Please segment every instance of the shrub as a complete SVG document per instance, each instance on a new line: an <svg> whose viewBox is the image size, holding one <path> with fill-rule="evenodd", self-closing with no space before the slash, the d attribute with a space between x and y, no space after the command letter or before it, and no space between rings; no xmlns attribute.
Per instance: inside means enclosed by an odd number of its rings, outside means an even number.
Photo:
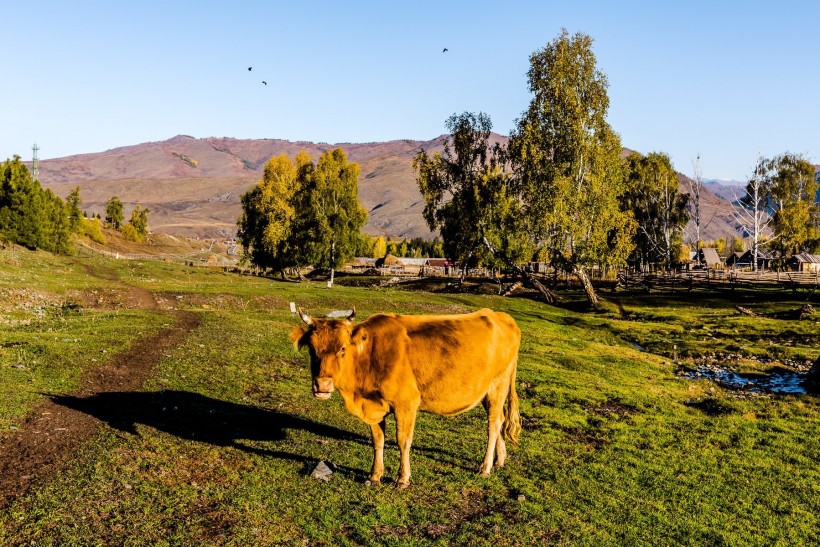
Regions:
<svg viewBox="0 0 820 547"><path fill-rule="evenodd" d="M143 237L133 225L129 223L123 226L121 231L125 239L139 243L142 243Z"/></svg>
<svg viewBox="0 0 820 547"><path fill-rule="evenodd" d="M80 229L80 234L99 244L106 244L106 239L102 232L101 224L99 219L91 218L83 218Z"/></svg>

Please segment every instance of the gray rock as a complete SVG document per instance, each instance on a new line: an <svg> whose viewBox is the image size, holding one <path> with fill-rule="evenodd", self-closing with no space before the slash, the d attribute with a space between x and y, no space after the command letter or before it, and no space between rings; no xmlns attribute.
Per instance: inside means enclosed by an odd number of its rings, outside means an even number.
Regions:
<svg viewBox="0 0 820 547"><path fill-rule="evenodd" d="M331 476L333 472L324 461L320 461L310 475L312 478L324 481L329 481Z"/></svg>

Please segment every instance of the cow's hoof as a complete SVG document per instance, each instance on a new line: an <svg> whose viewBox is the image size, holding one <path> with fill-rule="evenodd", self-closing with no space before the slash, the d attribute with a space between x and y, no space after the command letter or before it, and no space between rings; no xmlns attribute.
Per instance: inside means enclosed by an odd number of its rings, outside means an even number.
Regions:
<svg viewBox="0 0 820 547"><path fill-rule="evenodd" d="M371 486L376 486L380 485L380 480L376 479L367 479L364 481L364 485L368 487Z"/></svg>
<svg viewBox="0 0 820 547"><path fill-rule="evenodd" d="M399 490L403 490L407 489L410 485L409 481L405 482L397 481L395 484L395 488Z"/></svg>

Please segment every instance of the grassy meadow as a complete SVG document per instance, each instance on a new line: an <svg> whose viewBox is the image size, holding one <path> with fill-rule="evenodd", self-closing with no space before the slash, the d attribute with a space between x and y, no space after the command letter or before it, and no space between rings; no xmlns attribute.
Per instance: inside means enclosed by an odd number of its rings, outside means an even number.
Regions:
<svg viewBox="0 0 820 547"><path fill-rule="evenodd" d="M711 358L730 359L734 367L764 375L820 356L820 316L791 322L740 315L736 303L763 313L800 307L807 294L768 294L763 302L755 294L678 293L670 295L601 292L607 303L597 312L580 311L580 295L566 293L566 304L556 308L529 299L383 288L365 280L340 278L332 290L317 282L295 283L160 262L67 257L5 249L0 252L0 433L9 434L46 394L72 394L84 372L172 322L174 308L200 314L202 324L158 363L151 379L137 392L63 398L65 404L98 416L105 425L56 476L0 512L0 544L291 545L811 545L820 543L820 401L810 394L776 395L727 390L708 380L687 380L678 375ZM411 455L412 487L400 491L390 485L399 465L394 422L389 418L383 485L364 487L372 457L369 428L348 414L337 394L326 402L312 398L307 354L294 351L287 334L298 321L287 306L293 300L314 315L355 305L359 319L380 311L414 314L468 312L485 306L511 313L523 332L518 378L523 430L519 447L511 447L507 466L482 479L476 472L486 444L486 417L481 407L454 418L420 414ZM123 295L129 285L152 291L160 306L152 310L131 309ZM327 483L308 476L321 459L336 471Z"/></svg>

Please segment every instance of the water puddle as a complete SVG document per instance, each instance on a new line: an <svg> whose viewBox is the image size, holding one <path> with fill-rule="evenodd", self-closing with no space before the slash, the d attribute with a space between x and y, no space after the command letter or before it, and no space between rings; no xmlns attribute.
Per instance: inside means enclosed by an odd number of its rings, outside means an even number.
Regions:
<svg viewBox="0 0 820 547"><path fill-rule="evenodd" d="M784 371L774 371L768 374L742 374L720 365L698 366L694 371L682 372L681 377L692 380L708 379L727 389L742 390L759 393L790 394L799 394L807 392L804 383L808 376L808 372Z"/></svg>

